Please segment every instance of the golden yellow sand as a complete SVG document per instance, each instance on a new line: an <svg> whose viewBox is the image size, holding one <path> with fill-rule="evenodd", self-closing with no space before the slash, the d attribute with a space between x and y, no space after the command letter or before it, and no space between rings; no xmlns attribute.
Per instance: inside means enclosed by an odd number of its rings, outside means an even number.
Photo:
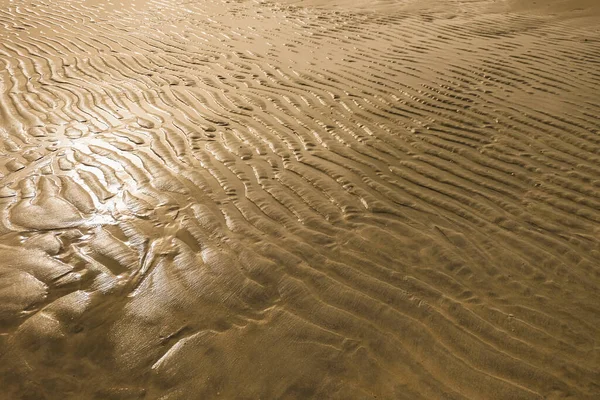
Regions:
<svg viewBox="0 0 600 400"><path fill-rule="evenodd" d="M67 1L0 1L0 399L178 399L600 399L600 17L598 1L389 0L373 2L307 0L286 2L205 0Z"/></svg>

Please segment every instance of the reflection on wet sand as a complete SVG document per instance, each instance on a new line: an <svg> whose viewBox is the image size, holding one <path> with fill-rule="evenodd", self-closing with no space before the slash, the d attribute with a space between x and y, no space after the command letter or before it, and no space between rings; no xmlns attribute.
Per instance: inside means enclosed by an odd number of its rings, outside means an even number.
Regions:
<svg viewBox="0 0 600 400"><path fill-rule="evenodd" d="M372 7L349 2L187 1L0 1L0 300L0 399L364 399L594 399L600 396L599 330L600 326L600 32L591 22L599 15L593 2L578 0L576 10L548 2L526 10L514 1L379 2Z"/></svg>

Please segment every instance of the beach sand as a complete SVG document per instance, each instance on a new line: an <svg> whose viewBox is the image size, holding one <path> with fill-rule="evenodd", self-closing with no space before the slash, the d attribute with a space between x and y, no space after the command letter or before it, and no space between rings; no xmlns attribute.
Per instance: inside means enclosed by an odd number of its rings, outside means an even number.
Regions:
<svg viewBox="0 0 600 400"><path fill-rule="evenodd" d="M600 9L598 1L452 0L321 1L139 0L134 1L0 0L0 399L163 399L600 399Z"/></svg>

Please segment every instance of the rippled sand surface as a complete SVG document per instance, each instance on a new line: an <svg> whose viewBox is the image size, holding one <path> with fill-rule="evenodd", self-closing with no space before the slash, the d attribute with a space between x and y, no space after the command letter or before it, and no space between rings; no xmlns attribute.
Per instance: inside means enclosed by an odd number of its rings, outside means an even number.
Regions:
<svg viewBox="0 0 600 400"><path fill-rule="evenodd" d="M8 399L448 399L600 399L600 22L596 1L543 2L529 8L516 1L308 1L142 0L130 1L0 0L0 399Z"/></svg>

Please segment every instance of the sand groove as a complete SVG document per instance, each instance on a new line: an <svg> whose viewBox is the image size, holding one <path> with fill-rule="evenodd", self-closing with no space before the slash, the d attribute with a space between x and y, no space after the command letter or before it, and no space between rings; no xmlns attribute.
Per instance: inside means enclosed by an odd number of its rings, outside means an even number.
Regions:
<svg viewBox="0 0 600 400"><path fill-rule="evenodd" d="M126 3L58 1L4 3L0 13L0 151L4 161L0 179L0 330L0 379L6 398L191 399L222 398L589 399L600 397L599 319L600 243L600 39L596 33L554 19L514 13L479 13L478 2L461 2L460 11L398 11L386 13L293 6L261 1L142 1Z"/></svg>

